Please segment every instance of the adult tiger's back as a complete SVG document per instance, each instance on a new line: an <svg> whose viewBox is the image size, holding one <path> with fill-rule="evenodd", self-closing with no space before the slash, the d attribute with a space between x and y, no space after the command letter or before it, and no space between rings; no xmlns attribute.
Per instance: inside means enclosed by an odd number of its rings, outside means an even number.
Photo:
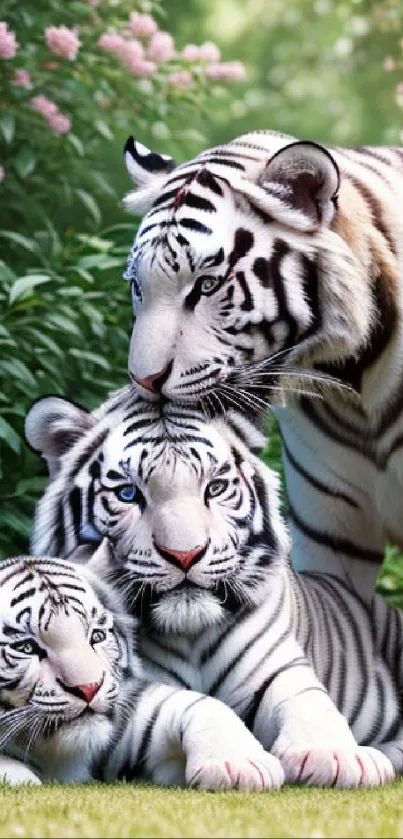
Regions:
<svg viewBox="0 0 403 839"><path fill-rule="evenodd" d="M126 208L145 213L129 262L128 275L132 282L137 317L131 343L129 366L137 385L152 399L161 393L176 401L191 402L201 398L219 405L237 404L247 410L262 408L261 397L276 396L280 373L311 368L341 380L348 388L325 388L323 400L310 400L303 394L287 393L287 405L277 408L284 444L286 473L297 567L318 570L341 574L364 594L370 596L387 537L403 545L403 526L400 506L403 429L402 285L403 237L397 208L403 200L403 150L393 148L329 149L273 132L254 132L213 150L205 151L192 161L174 168L173 160L157 156L130 139L125 150L128 169L141 188L126 197Z"/></svg>

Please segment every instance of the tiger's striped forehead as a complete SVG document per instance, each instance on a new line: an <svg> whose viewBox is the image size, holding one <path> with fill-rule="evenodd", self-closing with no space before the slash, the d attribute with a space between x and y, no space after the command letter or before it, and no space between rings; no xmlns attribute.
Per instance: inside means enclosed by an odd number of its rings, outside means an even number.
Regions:
<svg viewBox="0 0 403 839"><path fill-rule="evenodd" d="M121 478L126 476L128 481L140 479L144 482L154 479L160 482L160 476L172 486L172 481L183 488L207 479L212 471L233 461L233 457L230 446L217 427L217 423L205 421L196 411L186 412L173 406L167 408L165 414L161 417L159 408L153 408L153 405L139 403L137 416L132 416L113 430L106 439L103 447L102 456L103 463L102 470L104 478L117 479L116 470Z"/></svg>
<svg viewBox="0 0 403 839"><path fill-rule="evenodd" d="M76 614L86 626L95 616L100 616L105 611L89 584L73 565L60 560L34 557L19 557L2 563L0 569L0 637L28 630L35 632L40 625L45 628L48 623L57 613Z"/></svg>

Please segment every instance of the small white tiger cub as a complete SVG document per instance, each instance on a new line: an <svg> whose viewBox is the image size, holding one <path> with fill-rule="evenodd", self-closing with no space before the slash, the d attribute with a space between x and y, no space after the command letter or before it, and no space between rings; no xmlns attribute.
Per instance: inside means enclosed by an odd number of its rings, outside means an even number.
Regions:
<svg viewBox="0 0 403 839"><path fill-rule="evenodd" d="M238 788L258 791L281 786L284 777L280 762L264 750L233 711L217 700L198 693L160 683L148 684L143 678L139 659L135 650L135 621L124 613L118 594L87 571L62 560L19 556L0 564L0 719L0 779L12 785L51 779L69 783L88 781L145 778L158 783L206 788Z"/></svg>
<svg viewBox="0 0 403 839"><path fill-rule="evenodd" d="M208 421L196 408L143 401L129 388L119 392L94 415L58 397L39 400L26 419L26 433L31 444L47 458L52 478L36 512L33 546L44 552L59 550L73 560L84 559L88 544L74 550L85 539L106 537L90 564L99 577L113 580L125 596L128 607L141 619L139 647L149 678L214 696L233 708L266 749L282 760L288 782L344 787L379 785L391 779L394 773L388 758L372 747L398 737L403 726L394 675L388 665L381 627L388 628L388 618L379 605L379 650L372 626L372 617L354 593L334 577L294 574L289 562L289 538L279 510L278 479L244 442L248 421L232 414Z"/></svg>

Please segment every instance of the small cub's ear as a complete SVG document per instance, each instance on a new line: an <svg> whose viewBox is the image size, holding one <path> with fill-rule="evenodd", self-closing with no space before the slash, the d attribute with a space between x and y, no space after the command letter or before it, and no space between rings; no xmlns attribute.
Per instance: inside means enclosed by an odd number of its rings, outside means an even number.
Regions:
<svg viewBox="0 0 403 839"><path fill-rule="evenodd" d="M95 424L95 420L91 414L78 406L74 403L59 397L53 396L39 399L30 409L25 420L25 436L29 445L47 461L50 477L53 478L57 473L61 456L67 452L81 436Z"/></svg>
<svg viewBox="0 0 403 839"><path fill-rule="evenodd" d="M302 141L293 143L283 148L273 156L259 177L258 184L265 190L281 201L291 209L303 214L310 230L314 230L323 225L329 225L334 215L335 205L340 183L339 169L331 154L323 147L315 143ZM291 212L288 222L291 227L306 227L306 223L302 225L298 223L298 217L294 219Z"/></svg>
<svg viewBox="0 0 403 839"><path fill-rule="evenodd" d="M126 210L138 214L143 214L148 211L158 196L165 181L176 165L173 159L169 156L155 153L151 151L141 143L135 141L133 137L129 137L126 143L124 151L124 157L127 169L130 175L139 187L137 191L128 193L123 200L123 205Z"/></svg>

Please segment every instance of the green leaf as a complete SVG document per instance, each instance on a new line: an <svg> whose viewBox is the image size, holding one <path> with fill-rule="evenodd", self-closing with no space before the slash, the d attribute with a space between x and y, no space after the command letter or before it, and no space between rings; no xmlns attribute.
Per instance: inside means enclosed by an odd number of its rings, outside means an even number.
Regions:
<svg viewBox="0 0 403 839"><path fill-rule="evenodd" d="M93 124L101 136L108 140L114 140L114 135L107 124L103 120L98 120Z"/></svg>
<svg viewBox="0 0 403 839"><path fill-rule="evenodd" d="M108 371L110 370L110 366L106 359L101 356L96 354L89 351L81 350L75 348L71 348L68 352L76 358L87 361L99 366Z"/></svg>
<svg viewBox="0 0 403 839"><path fill-rule="evenodd" d="M28 275L21 277L15 281L10 290L9 299L10 306L14 304L19 299L25 295L31 293L34 288L45 283L47 283L52 280L52 277L44 274L37 274L35 275Z"/></svg>
<svg viewBox="0 0 403 839"><path fill-rule="evenodd" d="M64 317L56 313L50 313L52 314L47 314L46 321L48 325L50 325L63 333L66 332L77 337L81 337L81 333L76 324Z"/></svg>
<svg viewBox="0 0 403 839"><path fill-rule="evenodd" d="M75 150L80 157L85 157L85 150L83 144L79 138L73 133L68 133L67 138L68 142L72 145Z"/></svg>
<svg viewBox="0 0 403 839"><path fill-rule="evenodd" d="M101 218L101 213L98 205L96 201L92 195L85 191L81 189L76 189L75 191L77 195L90 213L93 219L96 224L100 224Z"/></svg>
<svg viewBox="0 0 403 839"><path fill-rule="evenodd" d="M8 447L12 449L16 454L19 454L21 447L21 439L12 427L4 418L5 417L0 416L0 439L4 441Z"/></svg>
<svg viewBox="0 0 403 839"><path fill-rule="evenodd" d="M31 174L35 168L37 161L37 157L33 152L28 146L24 146L20 151L14 160L14 165L17 171L21 178L24 178Z"/></svg>
<svg viewBox="0 0 403 839"><path fill-rule="evenodd" d="M15 131L15 119L13 115L4 113L0 118L0 129L6 143L10 144L13 139Z"/></svg>
<svg viewBox="0 0 403 839"><path fill-rule="evenodd" d="M0 360L0 368L9 373L13 378L13 376L21 380L24 384L32 387L36 387L36 380L26 365L19 359L15 358L11 360Z"/></svg>
<svg viewBox="0 0 403 839"><path fill-rule="evenodd" d="M103 251L109 250L114 245L114 241L109 239L105 239L98 237L85 234L77 234L77 239L83 243L96 250Z"/></svg>
<svg viewBox="0 0 403 839"><path fill-rule="evenodd" d="M98 255L94 255L85 256L80 259L80 267L87 269L88 268L95 268L98 270L106 270L110 268L122 267L122 260L104 255L102 254Z"/></svg>
<svg viewBox="0 0 403 839"><path fill-rule="evenodd" d="M0 230L0 237L5 238L33 253L37 253L38 249L37 245L33 240L18 233L14 231Z"/></svg>

